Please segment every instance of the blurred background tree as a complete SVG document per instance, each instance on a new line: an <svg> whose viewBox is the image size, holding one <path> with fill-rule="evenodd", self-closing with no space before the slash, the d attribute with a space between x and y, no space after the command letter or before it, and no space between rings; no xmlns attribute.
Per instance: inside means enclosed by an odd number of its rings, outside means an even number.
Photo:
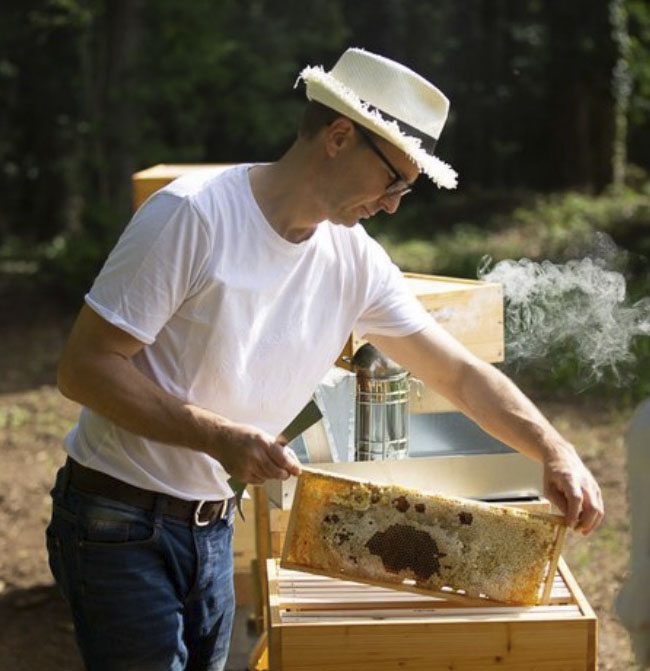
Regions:
<svg viewBox="0 0 650 671"><path fill-rule="evenodd" d="M599 193L613 181L616 140L631 147L630 158L639 166L650 162L650 7L641 0L576 0L572 3L504 0L345 2L341 0L273 3L267 1L199 0L187 4L171 0L7 0L0 9L0 129L0 191L3 201L0 230L4 242L13 237L37 243L90 230L109 239L122 227L129 210L130 174L155 162L272 160L290 144L302 104L302 92L292 89L298 70L308 63L332 64L347 44L362 46L402 61L438 83L452 100L452 113L439 150L460 170L462 190L558 190L573 188ZM626 137L617 137L617 110L622 110Z"/></svg>

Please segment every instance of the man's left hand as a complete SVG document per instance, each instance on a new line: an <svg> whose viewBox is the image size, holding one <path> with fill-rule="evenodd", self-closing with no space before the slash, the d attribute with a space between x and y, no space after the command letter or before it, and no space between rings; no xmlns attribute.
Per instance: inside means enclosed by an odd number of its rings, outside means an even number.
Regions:
<svg viewBox="0 0 650 671"><path fill-rule="evenodd" d="M601 522L604 516L604 507L600 489L594 478L571 446L544 461L544 492L547 497L565 516L567 526L581 532L586 535L595 530Z"/></svg>

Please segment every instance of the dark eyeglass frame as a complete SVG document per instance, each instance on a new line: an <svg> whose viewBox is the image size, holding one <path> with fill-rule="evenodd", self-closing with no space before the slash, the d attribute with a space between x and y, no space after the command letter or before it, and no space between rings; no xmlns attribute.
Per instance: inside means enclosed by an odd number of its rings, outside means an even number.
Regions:
<svg viewBox="0 0 650 671"><path fill-rule="evenodd" d="M379 148L372 138L369 132L359 124L355 123L355 127L370 149L377 155L393 174L394 178L384 191L384 196L403 196L409 193L413 190L413 183L408 182L393 165L383 152Z"/></svg>

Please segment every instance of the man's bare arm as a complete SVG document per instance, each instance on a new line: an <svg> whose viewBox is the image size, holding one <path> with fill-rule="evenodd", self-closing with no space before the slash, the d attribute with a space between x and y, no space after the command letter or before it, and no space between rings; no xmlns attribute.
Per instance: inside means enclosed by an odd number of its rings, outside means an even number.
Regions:
<svg viewBox="0 0 650 671"><path fill-rule="evenodd" d="M600 490L594 478L582 462L573 446L565 440L515 384L493 366L480 360L436 323L428 328L410 336L399 338L372 335L367 338L383 352L410 371L430 387L445 396L459 409L497 439L543 464L545 495L565 514L568 525L588 533L597 527L603 516L603 505Z"/></svg>
<svg viewBox="0 0 650 671"><path fill-rule="evenodd" d="M220 461L228 473L245 482L256 484L270 478L286 478L290 473L297 474L299 466L281 441L254 427L235 423L212 412L177 398L166 392L143 374L133 365L131 358L144 347L142 343L124 331L110 324L87 306L83 306L70 334L59 365L58 382L61 392L69 398L88 407L131 432L153 440L204 452Z"/></svg>

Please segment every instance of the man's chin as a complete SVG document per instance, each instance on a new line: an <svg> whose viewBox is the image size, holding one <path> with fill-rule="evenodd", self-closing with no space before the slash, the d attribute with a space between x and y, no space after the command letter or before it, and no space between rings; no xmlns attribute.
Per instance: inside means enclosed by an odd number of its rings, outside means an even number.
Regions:
<svg viewBox="0 0 650 671"><path fill-rule="evenodd" d="M329 219L333 224L351 228L360 222L360 218L351 216L349 217L340 216L335 218Z"/></svg>

